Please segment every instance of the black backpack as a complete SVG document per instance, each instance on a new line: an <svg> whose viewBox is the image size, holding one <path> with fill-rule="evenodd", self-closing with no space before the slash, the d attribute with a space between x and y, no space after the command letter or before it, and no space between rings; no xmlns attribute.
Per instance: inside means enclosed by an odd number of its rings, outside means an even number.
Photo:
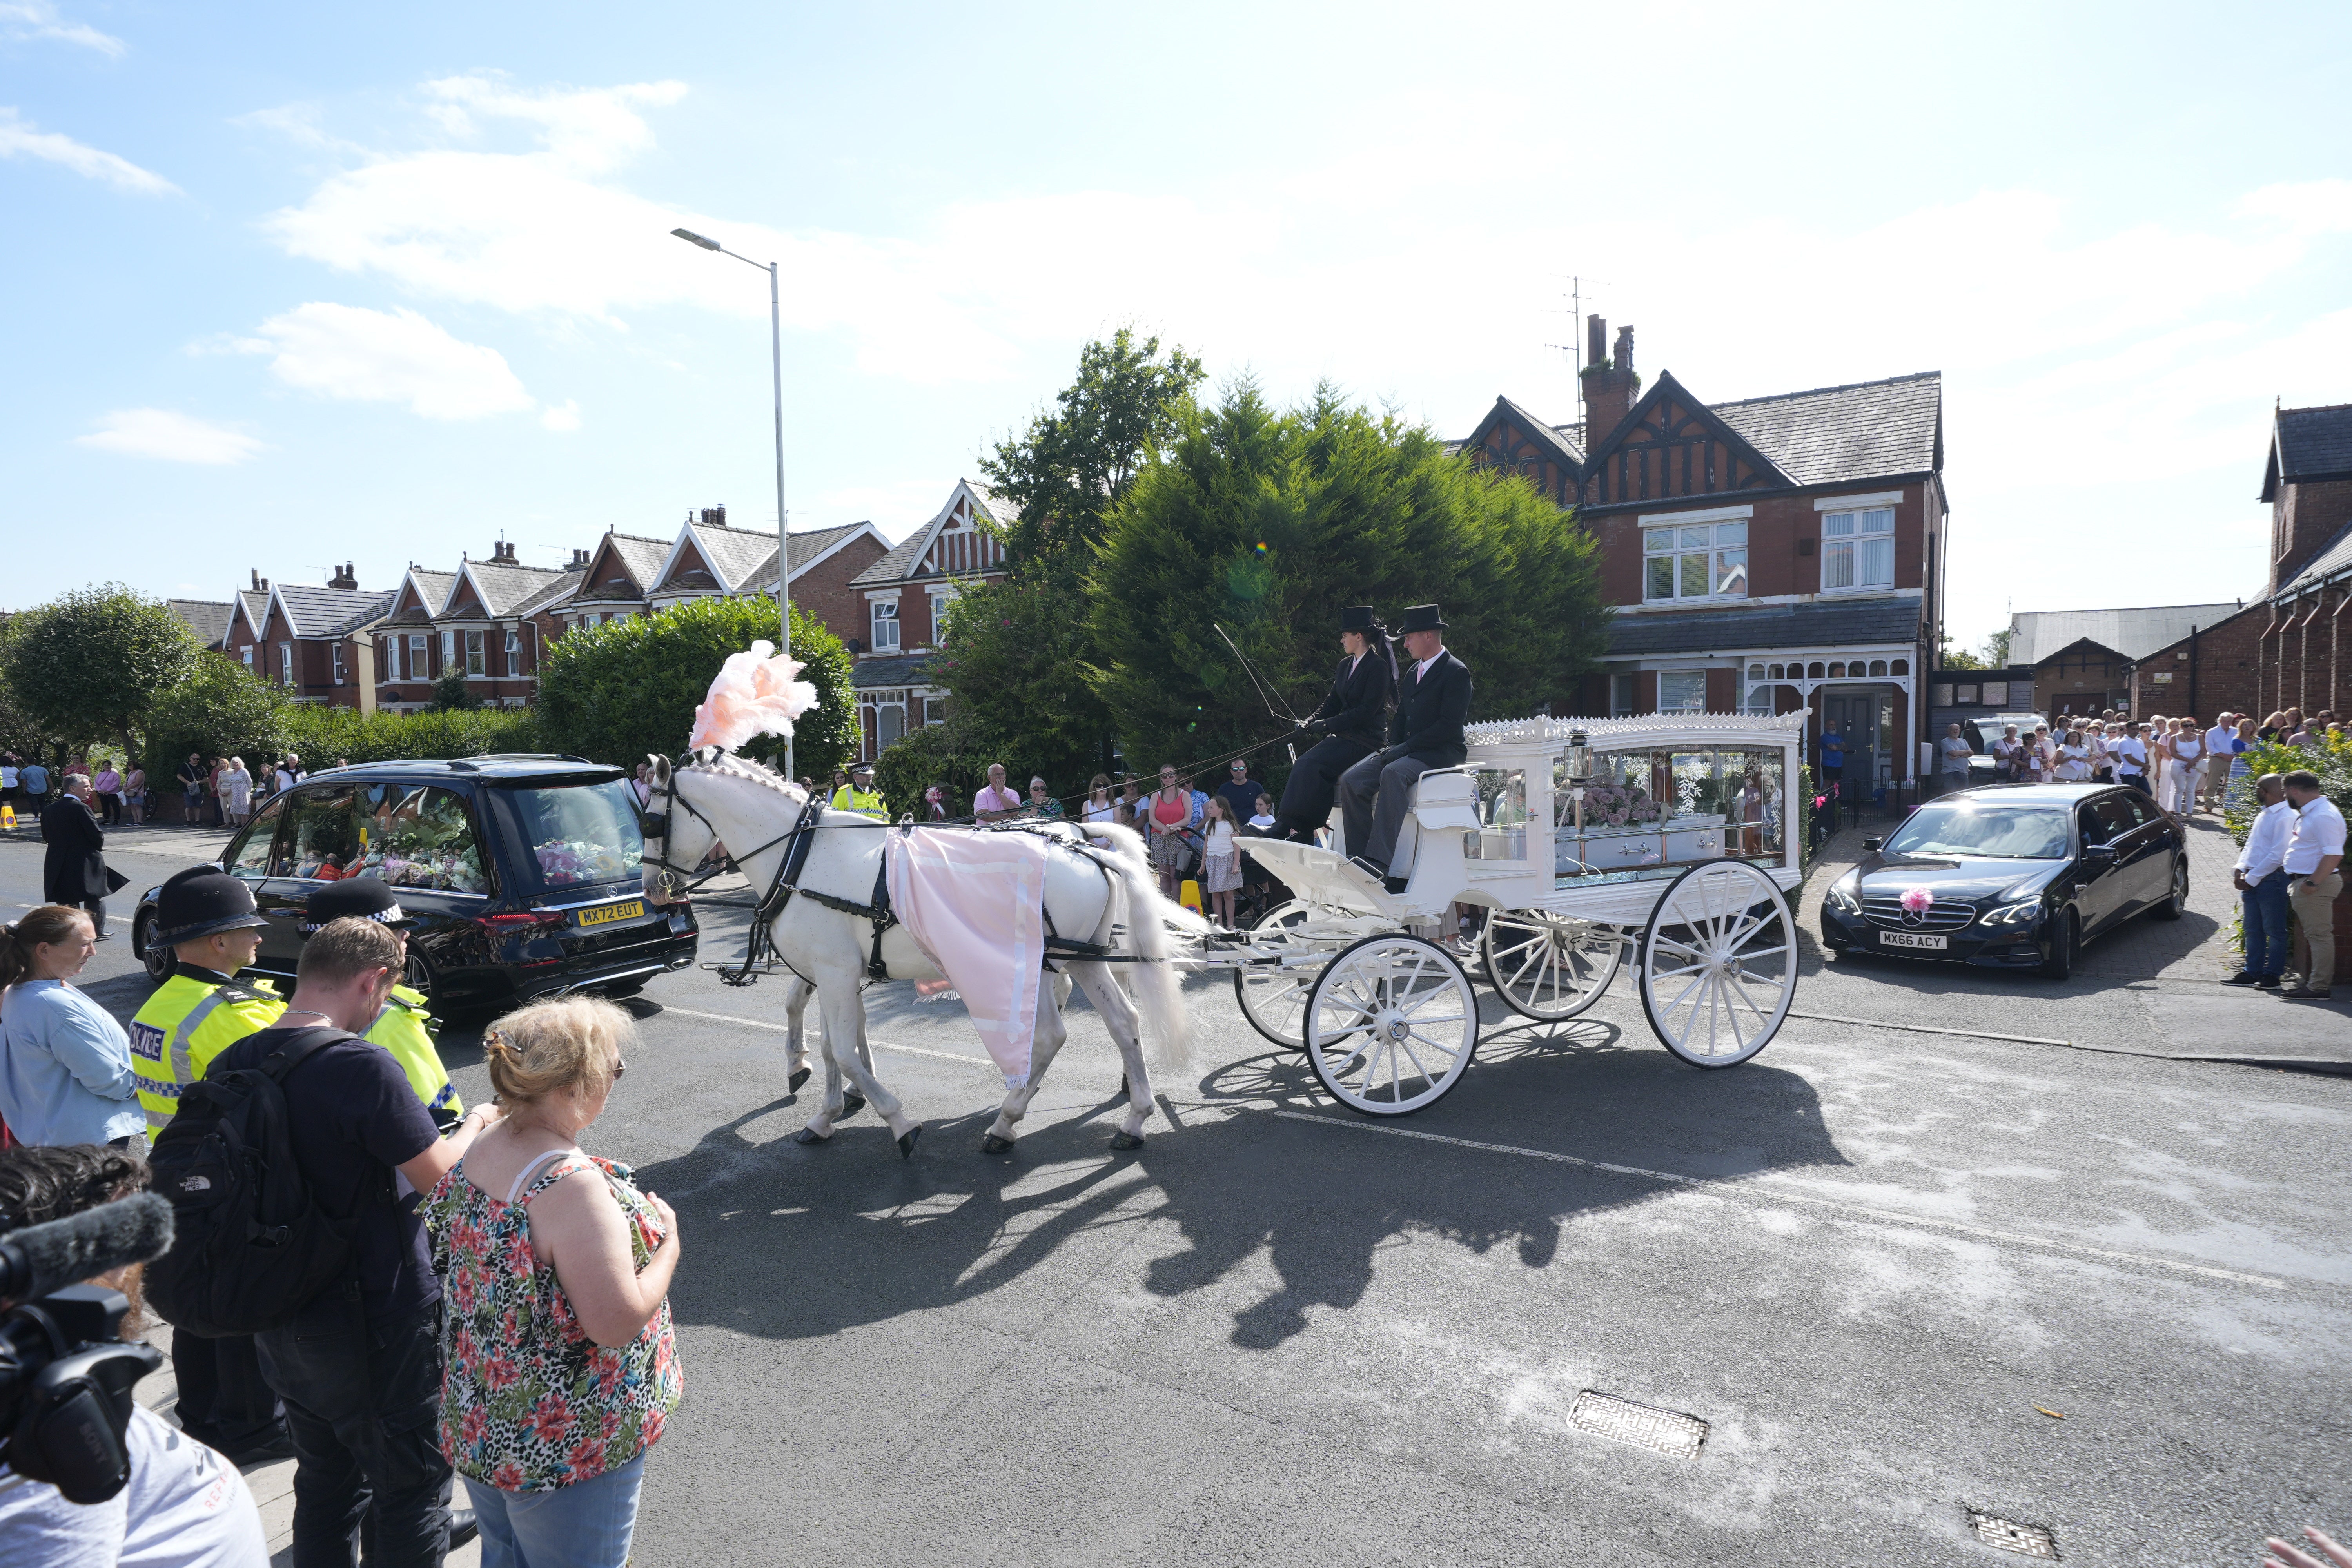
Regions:
<svg viewBox="0 0 2352 1568"><path fill-rule="evenodd" d="M144 1296L176 1331L209 1339L247 1335L279 1326L352 1268L355 1220L335 1220L318 1206L296 1160L282 1082L288 1074L320 1048L357 1037L338 1028L290 1029L257 1067L212 1073L182 1091L175 1115L156 1139L149 1158L153 1190L173 1205L176 1223L173 1246L145 1270Z"/></svg>

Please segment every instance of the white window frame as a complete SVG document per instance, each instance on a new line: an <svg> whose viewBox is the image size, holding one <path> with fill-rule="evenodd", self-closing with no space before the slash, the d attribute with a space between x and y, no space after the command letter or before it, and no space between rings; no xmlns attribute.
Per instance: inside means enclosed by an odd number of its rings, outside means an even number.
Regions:
<svg viewBox="0 0 2352 1568"><path fill-rule="evenodd" d="M1656 710L1662 714L1673 712L1706 712L1706 670L1702 668L1696 669L1659 670L1656 675L1658 694ZM1685 702L1670 706L1667 698L1667 683L1669 679L1694 678L1696 681L1696 703Z"/></svg>
<svg viewBox="0 0 2352 1568"><path fill-rule="evenodd" d="M244 645L241 650L243 665L249 673L255 667L255 649L253 645Z"/></svg>
<svg viewBox="0 0 2352 1568"><path fill-rule="evenodd" d="M1643 529L1643 595L1644 604L1738 601L1749 599L1748 550L1749 520L1743 519L1696 522L1664 521ZM1707 588L1702 593L1685 593L1685 562L1699 561ZM1656 594L1650 567L1656 562L1671 562L1669 593ZM1722 585L1736 572L1738 589L1727 590Z"/></svg>
<svg viewBox="0 0 2352 1568"><path fill-rule="evenodd" d="M522 642L520 627L509 627L506 635L506 650L509 677L520 677L524 673L522 667Z"/></svg>
<svg viewBox="0 0 2352 1568"><path fill-rule="evenodd" d="M1610 675L1610 711L1612 717L1626 717L1636 713L1636 677L1631 673Z"/></svg>
<svg viewBox="0 0 2352 1568"><path fill-rule="evenodd" d="M346 668L343 645L338 641L332 647L332 682L337 685L344 685L346 679Z"/></svg>
<svg viewBox="0 0 2352 1568"><path fill-rule="evenodd" d="M1885 593L1893 590L1895 574L1895 510L1891 505L1822 513L1821 553L1822 590L1824 594ZM1884 580L1864 581L1874 544L1883 546ZM1851 582L1833 583L1841 562Z"/></svg>
<svg viewBox="0 0 2352 1568"><path fill-rule="evenodd" d="M874 652L898 651L901 647L899 607L896 598L887 600L877 599L869 604L870 648ZM886 626L888 631L887 643L883 635Z"/></svg>
<svg viewBox="0 0 2352 1568"><path fill-rule="evenodd" d="M293 644L289 641L279 643L280 658L281 684L290 688L295 684L294 676Z"/></svg>
<svg viewBox="0 0 2352 1568"><path fill-rule="evenodd" d="M464 633L465 661L464 668L467 678L471 679L487 677L487 653L485 634L479 630L469 630Z"/></svg>
<svg viewBox="0 0 2352 1568"><path fill-rule="evenodd" d="M430 668L430 634L411 634L404 641L403 679L427 679Z"/></svg>

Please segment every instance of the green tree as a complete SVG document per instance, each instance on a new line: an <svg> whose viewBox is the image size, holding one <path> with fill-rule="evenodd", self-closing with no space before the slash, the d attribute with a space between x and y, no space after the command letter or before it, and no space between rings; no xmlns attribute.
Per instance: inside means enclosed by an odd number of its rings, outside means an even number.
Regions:
<svg viewBox="0 0 2352 1568"><path fill-rule="evenodd" d="M1990 668L1983 659L1975 655L1963 651L1952 651L1948 647L1941 662L1941 667L1948 669L1967 671L1982 670Z"/></svg>
<svg viewBox="0 0 2352 1568"><path fill-rule="evenodd" d="M990 761L1004 760L973 740L961 720L951 717L945 722L917 727L878 754L876 763L876 783L893 817L911 816L921 821L929 816L924 793L931 784L942 785L946 795L945 805L950 817L968 815L973 796L985 782L985 770Z"/></svg>
<svg viewBox="0 0 2352 1568"><path fill-rule="evenodd" d="M1002 582L967 590L957 602L929 674L953 696L952 736L927 738L928 752L948 745L995 754L1053 781L1062 794L1109 765L1113 721L1084 674L1100 660L1090 632L1086 584L1108 515L1161 443L1174 437L1203 373L1198 358L1124 328L1082 348L1076 379L1019 436L1000 441L980 465L992 488L1018 515L1001 523L1009 575Z"/></svg>
<svg viewBox="0 0 2352 1568"><path fill-rule="evenodd" d="M1484 470L1447 452L1433 433L1344 404L1328 385L1297 412L1278 414L1246 382L1231 388L1216 408L1189 414L1181 434L1141 476L1110 518L1090 586L1092 634L1104 658L1089 673L1139 770L1213 757L1279 733L1280 726L1214 628L1220 624L1286 701L1302 711L1320 695L1338 656L1339 609L1370 602L1393 625L1407 604L1438 601L1475 675L1473 719L1513 718L1574 702L1579 678L1597 668L1607 633L1594 544L1586 530L1520 479ZM1255 753L1269 784L1278 784L1287 764L1272 747Z"/></svg>
<svg viewBox="0 0 2352 1568"><path fill-rule="evenodd" d="M1986 662L1984 668L1995 669L2005 668L2009 666L2013 628L2005 628L1989 635L1982 645L1982 656Z"/></svg>
<svg viewBox="0 0 2352 1568"><path fill-rule="evenodd" d="M469 710L480 707L480 699L468 686L463 670L454 666L446 668L432 683L433 699L428 710L439 712Z"/></svg>
<svg viewBox="0 0 2352 1568"><path fill-rule="evenodd" d="M204 651L184 622L162 602L142 597L120 584L108 584L68 595L29 612L5 639L6 685L24 711L43 729L70 744L101 739L121 742L127 754L139 754L138 733L156 700L183 679Z"/></svg>
<svg viewBox="0 0 2352 1568"><path fill-rule="evenodd" d="M773 599L763 597L698 599L656 613L572 631L549 647L541 666L537 712L541 736L550 748L630 766L649 753L674 754L686 747L697 707L726 658L761 638L774 642L778 621ZM795 605L792 613L792 652L819 692L819 704L797 722L795 764L803 775L822 777L856 753L859 730L849 655L837 637ZM761 737L744 746L743 753L780 763L784 750L782 737Z"/></svg>
<svg viewBox="0 0 2352 1568"><path fill-rule="evenodd" d="M146 767L153 780L170 780L189 753L199 752L206 758L241 756L257 768L264 755L274 754L288 743L288 718L296 706L280 687L257 679L240 665L215 654L199 658L184 679L156 700L147 718Z"/></svg>

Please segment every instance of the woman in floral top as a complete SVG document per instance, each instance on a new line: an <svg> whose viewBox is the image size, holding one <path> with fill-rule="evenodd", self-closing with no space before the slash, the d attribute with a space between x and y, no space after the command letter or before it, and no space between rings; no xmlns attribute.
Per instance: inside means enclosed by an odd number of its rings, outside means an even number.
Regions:
<svg viewBox="0 0 2352 1568"><path fill-rule="evenodd" d="M428 1196L424 1212L447 1283L440 1444L467 1485L479 1520L484 1568L563 1563L569 1568L618 1568L627 1561L646 1453L683 1393L667 1293L679 1253L676 1215L657 1195L638 1192L627 1167L582 1152L576 1140L603 1110L635 1036L629 1014L599 997L571 997L534 1003L505 1017L485 1036L485 1062L507 1118L476 1142Z"/></svg>

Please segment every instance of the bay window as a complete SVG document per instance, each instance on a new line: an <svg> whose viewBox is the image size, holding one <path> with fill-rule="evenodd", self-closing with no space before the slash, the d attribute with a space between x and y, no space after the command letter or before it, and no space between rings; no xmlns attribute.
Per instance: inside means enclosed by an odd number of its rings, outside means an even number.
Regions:
<svg viewBox="0 0 2352 1568"><path fill-rule="evenodd" d="M465 632L465 673L468 676L481 676L486 674L485 644L484 633L478 630Z"/></svg>
<svg viewBox="0 0 2352 1568"><path fill-rule="evenodd" d="M1889 507L1852 511L1824 513L1822 519L1822 589L1827 592L1892 588L1894 574L1894 510Z"/></svg>
<svg viewBox="0 0 2352 1568"><path fill-rule="evenodd" d="M1662 713L1681 711L1694 712L1706 710L1706 670L1661 671L1658 675L1658 710Z"/></svg>
<svg viewBox="0 0 2352 1568"><path fill-rule="evenodd" d="M522 676L525 672L523 667L522 642L519 627L507 629L506 637L507 672L509 676Z"/></svg>
<svg viewBox="0 0 2352 1568"><path fill-rule="evenodd" d="M1742 521L1654 528L1644 531L1644 599L1649 602L1719 597L1745 597L1748 593L1748 522Z"/></svg>

